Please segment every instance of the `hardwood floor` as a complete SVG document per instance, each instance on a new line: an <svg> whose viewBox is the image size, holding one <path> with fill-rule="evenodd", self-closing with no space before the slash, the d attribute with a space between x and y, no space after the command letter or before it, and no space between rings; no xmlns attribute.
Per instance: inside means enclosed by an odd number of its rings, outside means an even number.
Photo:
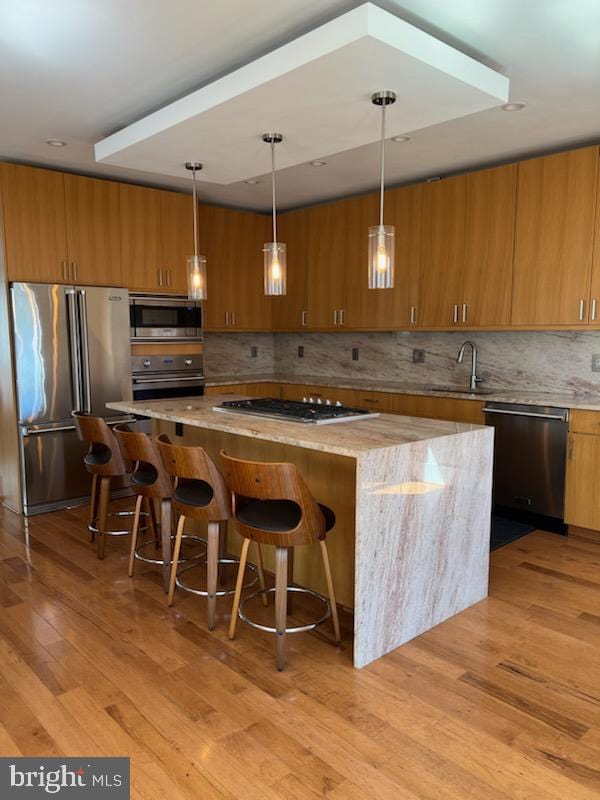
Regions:
<svg viewBox="0 0 600 800"><path fill-rule="evenodd" d="M127 541L109 540L106 560L98 561L85 531L85 508L31 518L27 524L7 510L0 511L0 755L130 755L134 798L275 800L326 797L332 800L386 799L501 800L593 800L600 793L600 537L579 530L568 539L538 531L492 554L491 597L359 672L352 668L348 635L338 651L326 639L330 632L289 637L288 668L282 673L275 672L273 638L240 624L236 640L227 640L228 601L219 600L217 629L210 634L205 627L205 605L200 598L180 592L169 610L158 570L140 563L134 580L127 578Z"/></svg>

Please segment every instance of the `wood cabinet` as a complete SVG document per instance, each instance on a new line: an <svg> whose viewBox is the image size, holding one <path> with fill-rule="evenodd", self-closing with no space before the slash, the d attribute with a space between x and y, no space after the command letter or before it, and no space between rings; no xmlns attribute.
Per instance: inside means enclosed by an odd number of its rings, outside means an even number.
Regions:
<svg viewBox="0 0 600 800"><path fill-rule="evenodd" d="M485 326L507 325L510 321L510 310L516 186L516 166L510 165L429 183L423 186L423 225L419 304L419 325L424 327Z"/></svg>
<svg viewBox="0 0 600 800"><path fill-rule="evenodd" d="M74 175L64 174L66 216L67 250L72 278L80 284L101 285L124 285L121 262L121 248L119 202L119 185L113 182Z"/></svg>
<svg viewBox="0 0 600 800"><path fill-rule="evenodd" d="M159 198L160 231L159 246L159 264L163 271L164 281L166 285L165 291L180 294L187 294L188 290L187 277L187 257L193 254L194 250L193 233L193 208L191 195L168 191L160 191Z"/></svg>
<svg viewBox="0 0 600 800"><path fill-rule="evenodd" d="M569 433L566 478L565 503L565 521L570 525L596 530L600 530L600 484L597 478L600 465L600 435L580 433Z"/></svg>
<svg viewBox="0 0 600 800"><path fill-rule="evenodd" d="M4 205L4 222L9 280L90 284L95 285L122 285L123 279L121 265L118 183L20 165L2 164L2 178Z"/></svg>
<svg viewBox="0 0 600 800"><path fill-rule="evenodd" d="M588 321L598 166L598 147L594 146L521 162L518 166L517 206L511 318L513 325L579 325Z"/></svg>
<svg viewBox="0 0 600 800"><path fill-rule="evenodd" d="M200 248L207 258L207 300L205 304L205 329L215 331L271 330L271 298L264 295L263 264L263 248L268 236L268 218L263 215L208 206L201 206L199 220Z"/></svg>
<svg viewBox="0 0 600 800"><path fill-rule="evenodd" d="M272 328L277 331L288 330L300 330L308 326L308 271L309 263L308 246L309 210L302 209L281 215L278 220L278 237L286 244L287 266L287 290L284 296L274 296L271 300Z"/></svg>
<svg viewBox="0 0 600 800"><path fill-rule="evenodd" d="M68 260L65 206L64 173L31 167L4 163L1 167L4 214L4 227L8 281L65 282L70 281Z"/></svg>
<svg viewBox="0 0 600 800"><path fill-rule="evenodd" d="M349 244L348 239L348 201L339 201L308 209L307 221L308 233L308 327L314 329L342 329L353 324L353 320L347 320L346 299L346 262Z"/></svg>
<svg viewBox="0 0 600 800"><path fill-rule="evenodd" d="M205 395L238 394L250 396L274 397L278 398L281 397L281 388L279 384L268 382L258 382L256 383L239 383L207 387L205 391Z"/></svg>

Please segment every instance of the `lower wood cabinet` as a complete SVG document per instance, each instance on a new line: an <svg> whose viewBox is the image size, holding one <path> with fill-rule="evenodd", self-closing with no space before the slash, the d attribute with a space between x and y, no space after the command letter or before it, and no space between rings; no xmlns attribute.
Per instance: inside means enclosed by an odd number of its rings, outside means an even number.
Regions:
<svg viewBox="0 0 600 800"><path fill-rule="evenodd" d="M600 435L585 433L569 433L567 456L565 505L565 522L570 525L596 530L600 530L600 482L598 478L600 471Z"/></svg>

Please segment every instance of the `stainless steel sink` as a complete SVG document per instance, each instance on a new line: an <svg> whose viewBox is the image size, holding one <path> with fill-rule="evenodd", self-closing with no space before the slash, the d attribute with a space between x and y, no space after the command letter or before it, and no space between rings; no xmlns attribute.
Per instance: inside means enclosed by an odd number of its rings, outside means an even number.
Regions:
<svg viewBox="0 0 600 800"><path fill-rule="evenodd" d="M467 387L445 386L429 386L425 389L431 392L456 393L472 395L486 395L493 394L493 390L485 389L478 389L474 390Z"/></svg>

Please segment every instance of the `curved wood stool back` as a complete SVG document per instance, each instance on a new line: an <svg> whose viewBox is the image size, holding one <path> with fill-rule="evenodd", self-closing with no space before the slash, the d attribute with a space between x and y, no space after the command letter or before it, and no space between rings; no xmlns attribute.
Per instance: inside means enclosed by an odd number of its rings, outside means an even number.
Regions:
<svg viewBox="0 0 600 800"><path fill-rule="evenodd" d="M79 412L73 411L72 414L79 437L83 441L89 443L89 448L83 460L85 468L92 476L89 527L93 542L96 531L98 534L97 555L99 559L103 559L105 554L105 544L108 527L109 507L112 478L126 476L127 469L115 436L104 419ZM122 534L127 531L112 532Z"/></svg>
<svg viewBox="0 0 600 800"><path fill-rule="evenodd" d="M229 633L230 638L234 637L240 603L244 565L250 541L276 547L275 602L276 625L272 631L276 633L277 651L277 669L282 670L285 665L285 633L298 630L286 628L286 619L289 608L288 586L293 577L289 572L288 554L294 546L319 543L324 567L336 644L340 639L339 622L329 561L325 540L327 531L336 523L333 512L317 503L296 466L291 463L271 463L242 460L228 455L222 449L221 456L225 478L234 495L234 516L236 528L244 539ZM325 617L314 625L302 626L300 630L310 630L329 616L328 612Z"/></svg>
<svg viewBox="0 0 600 800"><path fill-rule="evenodd" d="M133 528L128 569L129 577L133 575L136 553L141 507L145 499L149 504L151 515L155 514L153 500L161 502L161 537L164 589L168 591L169 572L171 557L171 500L173 492L173 482L163 465L160 455L151 437L143 433L131 431L127 425L118 425L113 429L120 448L123 459L132 463L133 468L130 474L131 487L137 496L136 505L136 515Z"/></svg>
<svg viewBox="0 0 600 800"><path fill-rule="evenodd" d="M185 522L188 517L208 523L207 576L207 591L193 590L180 583L181 587L207 597L207 620L210 631L215 627L215 618L219 562L230 562L224 558L227 532L226 521L232 517L232 495L221 474L212 460L201 446L185 446L172 444L168 436L163 433L156 441L165 469L176 480L171 504L179 514L173 559L170 578L168 603L172 606L176 584L178 563L184 531ZM224 591L218 594L229 594Z"/></svg>

